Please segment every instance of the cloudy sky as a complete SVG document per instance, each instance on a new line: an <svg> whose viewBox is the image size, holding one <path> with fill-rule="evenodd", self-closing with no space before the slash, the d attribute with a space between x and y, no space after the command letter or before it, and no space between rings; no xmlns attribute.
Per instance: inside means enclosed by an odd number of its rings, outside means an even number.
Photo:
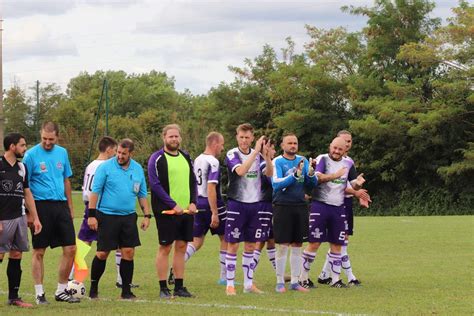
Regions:
<svg viewBox="0 0 474 316"><path fill-rule="evenodd" d="M254 0L214 1L104 0L1 0L0 13L3 20L3 68L4 88L8 89L15 81L23 87L31 86L38 80L43 83L54 82L65 87L70 79L83 70L92 73L98 70L123 70L129 73L147 72L153 69L165 72L176 79L176 86L179 91L187 89L194 93L204 93L222 81L231 82L234 75L228 71L228 65L241 66L245 57L253 58L260 53L264 44L269 44L278 50L285 46L284 39L290 35L300 48L308 39L303 25L308 24L323 28L343 26L351 30L360 30L365 24L365 18L341 13L340 7L346 5L372 5L372 0L316 0L272 1ZM438 0L434 15L443 18L451 15L450 8L458 3L454 0Z"/></svg>

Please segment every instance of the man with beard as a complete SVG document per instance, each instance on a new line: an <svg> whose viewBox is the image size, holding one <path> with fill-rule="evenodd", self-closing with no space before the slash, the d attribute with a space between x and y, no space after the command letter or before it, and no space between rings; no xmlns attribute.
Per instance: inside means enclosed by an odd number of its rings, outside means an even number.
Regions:
<svg viewBox="0 0 474 316"><path fill-rule="evenodd" d="M148 228L151 216L147 200L147 192L146 181L143 168L136 161L131 158L134 148L134 142L129 139L123 139L118 145L116 157L103 162L96 171L91 192L89 196L89 211L88 224L91 230L98 230L97 251L92 263L91 272L91 285L89 293L90 298L94 299L98 298L98 283L105 269L107 257L112 250L120 249L122 254L120 269L122 284L121 299L135 299L136 297L131 291L130 286L133 276L135 247L140 246L139 234L137 227L137 215L135 209L136 199L138 198L139 204L144 214L144 218L140 226L144 231Z"/></svg>
<svg viewBox="0 0 474 316"><path fill-rule="evenodd" d="M251 124L246 123L238 126L236 130L236 139L239 146L228 151L226 157L226 163L229 174L229 180L227 214L227 221L225 231L225 239L228 243L226 259L226 276L227 280L226 295L236 295L234 283L238 249L240 241L244 241L244 249L242 263L244 275L244 293L252 293L259 294L264 293L253 284L254 254L256 242L261 234L261 223L259 215L261 195L262 175L271 176L274 171L268 151L269 143L264 135L257 140L254 150L250 147L254 139L254 130Z"/></svg>
<svg viewBox="0 0 474 316"><path fill-rule="evenodd" d="M305 189L311 190L317 183L317 179L313 168L306 158L297 154L298 150L298 140L295 134L288 134L283 137L281 145L284 153L273 160L274 170L272 180L273 192L274 214L273 221L275 242L278 246L276 257L276 270L277 284L275 290L279 293L287 292L284 283L284 276L287 258L288 249L291 245L290 263L291 271L291 282L290 289L295 291L304 292L309 291L302 287L298 282L301 271L301 250L303 239L307 230L308 224L308 217L307 204L305 198Z"/></svg>
<svg viewBox="0 0 474 316"><path fill-rule="evenodd" d="M41 129L41 142L27 151L23 161L28 171L29 185L34 198L39 219L43 227L40 233L32 236L33 253L32 260L33 281L35 285L36 304L48 304L43 287L44 269L44 257L47 247L53 248L61 246L63 251L59 266L58 283L54 299L61 302L76 303L81 301L71 296L67 290L68 277L71 270L76 251L76 240L73 222L74 213L71 191L71 184L69 179L72 175L68 154L66 149L56 144L59 136L59 126L53 122L44 122Z"/></svg>
<svg viewBox="0 0 474 316"><path fill-rule="evenodd" d="M26 169L22 162L17 161L18 158L22 158L26 150L26 142L24 136L18 133L10 133L4 137L4 145L5 153L0 162L0 181L2 185L0 187L0 264L3 260L3 255L9 251L9 259L7 268L8 288L9 286L8 299L8 305L16 306L26 308L34 306L23 301L18 295L22 273L21 266L22 253L29 250L27 227L27 217L25 211L25 201L30 216L33 220L33 233L37 234L41 231L42 227L37 215L36 209L33 197L28 185Z"/></svg>
<svg viewBox="0 0 474 316"><path fill-rule="evenodd" d="M188 243L193 241L193 215L197 212L196 203L197 195L196 180L191 159L189 155L180 149L181 138L180 133L180 127L176 124L171 124L163 127L162 136L164 144L163 148L153 153L148 162L148 174L151 192L152 208L155 216L158 233L159 247L156 258L156 265L160 286L160 298L169 299L172 295L167 285L168 261L169 254L174 243L173 269L175 280L173 296L185 297L193 297L184 286L185 255ZM174 214L164 214L163 211L170 212Z"/></svg>
<svg viewBox="0 0 474 316"><path fill-rule="evenodd" d="M344 207L344 196L348 181L354 190L359 190L365 181L362 174L358 176L352 160L344 159L344 154L346 150L346 142L342 137L337 137L331 142L328 154L321 155L316 158L316 171L318 178L318 186L313 192L310 214L309 233L308 239L309 243L303 254L303 270L300 279L303 285L307 283L311 264L314 260L321 242L326 241L330 243L329 263L331 268L332 287L339 288L347 287L340 279L341 266L342 262L341 246L344 245L346 233L346 215Z"/></svg>

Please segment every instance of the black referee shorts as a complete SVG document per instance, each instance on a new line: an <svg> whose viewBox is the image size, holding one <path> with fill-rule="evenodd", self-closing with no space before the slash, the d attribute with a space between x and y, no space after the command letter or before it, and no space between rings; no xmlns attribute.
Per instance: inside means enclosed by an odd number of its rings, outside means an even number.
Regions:
<svg viewBox="0 0 474 316"><path fill-rule="evenodd" d="M137 214L135 213L128 215L110 215L97 211L96 216L98 223L98 230L97 251L109 251L121 248L133 248L141 245L137 225Z"/></svg>
<svg viewBox="0 0 474 316"><path fill-rule="evenodd" d="M273 210L273 229L275 242L280 244L283 243L302 243L308 234L309 224L309 214L307 205L274 205Z"/></svg>
<svg viewBox="0 0 474 316"><path fill-rule="evenodd" d="M172 244L175 240L179 240L189 242L193 241L193 232L194 216L189 214L177 215L167 215L161 214L161 211L154 211L158 233L159 245L168 245Z"/></svg>
<svg viewBox="0 0 474 316"><path fill-rule="evenodd" d="M33 249L38 249L50 247L53 248L60 246L62 247L74 245L76 244L75 240L76 240L74 227L67 201L35 201L35 203L39 219L42 225L42 229L40 233L36 235L32 232L32 241Z"/></svg>

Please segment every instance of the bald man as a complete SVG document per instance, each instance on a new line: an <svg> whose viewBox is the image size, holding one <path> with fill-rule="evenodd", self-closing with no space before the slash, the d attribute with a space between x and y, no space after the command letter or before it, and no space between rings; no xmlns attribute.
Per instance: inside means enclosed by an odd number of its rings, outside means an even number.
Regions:
<svg viewBox="0 0 474 316"><path fill-rule="evenodd" d="M365 181L362 174L358 175L352 160L347 159L343 159L346 151L346 141L341 137L336 137L330 144L328 154L321 155L316 158L316 174L318 178L318 185L313 192L310 214L309 233L308 239L309 243L303 254L303 268L300 280L301 284L306 285L308 282L308 278L311 264L314 260L318 249L321 243L325 241L330 243L329 263L331 267L332 287L339 288L347 287L340 279L342 259L341 252L341 248L345 241L346 233L346 216L344 206L344 201L345 191L348 181L354 190L359 190Z"/></svg>

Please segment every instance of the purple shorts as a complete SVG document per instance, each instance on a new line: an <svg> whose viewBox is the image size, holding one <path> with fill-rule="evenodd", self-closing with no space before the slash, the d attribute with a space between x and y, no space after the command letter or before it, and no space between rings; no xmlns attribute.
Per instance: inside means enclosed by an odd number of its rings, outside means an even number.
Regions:
<svg viewBox="0 0 474 316"><path fill-rule="evenodd" d="M261 226L261 230L260 237L258 237L258 231L257 234L257 241L260 242L264 242L270 239L274 239L273 232L273 226L272 222L273 216L273 207L271 202L267 202L263 201L265 202L260 202L259 219Z"/></svg>
<svg viewBox="0 0 474 316"><path fill-rule="evenodd" d="M261 229L259 218L260 202L252 203L245 203L232 200L228 200L227 209L227 217L225 229L225 242L237 243L242 241L249 242L257 242L257 236L262 232L258 230Z"/></svg>
<svg viewBox="0 0 474 316"><path fill-rule="evenodd" d="M347 225L347 234L349 235L353 235L353 210L353 198L351 197L346 197L344 200L344 206L346 215Z"/></svg>
<svg viewBox="0 0 474 316"><path fill-rule="evenodd" d="M89 210L88 207L88 202L85 202L85 209L82 223L78 235L78 239L79 239L86 242L90 242L97 241L98 237L98 235L97 231L94 231L90 229L87 223Z"/></svg>
<svg viewBox="0 0 474 316"><path fill-rule="evenodd" d="M311 206L309 224L309 231L308 242L329 242L334 244L343 245L345 240L346 228L346 216L344 206L345 205L337 206L330 205L319 201L312 201Z"/></svg>
<svg viewBox="0 0 474 316"><path fill-rule="evenodd" d="M208 230L210 230L212 235L224 235L225 231L225 226L227 213L226 208L223 202L218 201L218 208L219 226L216 228L210 228L212 212L207 204L202 207L198 204L198 208L199 212L194 216L193 237L201 237L207 234Z"/></svg>

